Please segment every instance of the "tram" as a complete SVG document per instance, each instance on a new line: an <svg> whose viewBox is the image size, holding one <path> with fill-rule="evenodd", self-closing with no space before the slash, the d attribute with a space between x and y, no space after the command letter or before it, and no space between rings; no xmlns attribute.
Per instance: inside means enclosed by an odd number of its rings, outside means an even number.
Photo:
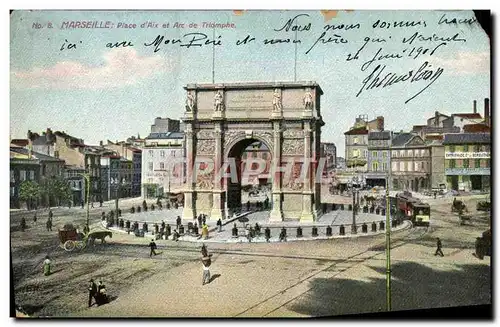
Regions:
<svg viewBox="0 0 500 327"><path fill-rule="evenodd" d="M397 211L406 218L411 220L414 226L429 226L430 222L430 208L429 204L423 202L419 199L412 196L410 192L405 191L396 195L396 203Z"/></svg>

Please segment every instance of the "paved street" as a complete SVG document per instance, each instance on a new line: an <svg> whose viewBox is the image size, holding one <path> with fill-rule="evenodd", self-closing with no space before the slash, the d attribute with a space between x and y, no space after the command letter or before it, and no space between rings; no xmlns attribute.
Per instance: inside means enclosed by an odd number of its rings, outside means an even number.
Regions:
<svg viewBox="0 0 500 327"><path fill-rule="evenodd" d="M23 233L17 228L22 212L11 212L12 257L14 269L16 301L28 314L38 316L141 316L194 317L209 316L232 317L292 317L334 315L377 311L385 309L385 256L383 235L353 238L280 243L217 243L209 244L209 251L214 254L211 270L213 280L209 285L201 286L200 244L188 242L157 241L160 254L149 259L148 238L139 238L116 232L108 243L85 249L81 252L67 253L58 246L56 230L69 220L80 225L85 219L85 211L80 209L54 209L54 232L45 232L46 216L39 216L39 223ZM392 310L400 310L491 303L490 257L480 260L472 256L475 238L488 228L486 221L473 220L470 225L459 226L457 216L449 213L451 199L443 199L432 205L432 228L414 228L395 232L392 237ZM87 282L90 277L103 278L112 301L104 306L87 308ZM39 265L48 252L53 257L55 274L47 277L43 276ZM444 258L434 256L436 236L443 240ZM93 228L100 228L99 209L95 208L92 213ZM474 209L478 196L466 200L468 207Z"/></svg>

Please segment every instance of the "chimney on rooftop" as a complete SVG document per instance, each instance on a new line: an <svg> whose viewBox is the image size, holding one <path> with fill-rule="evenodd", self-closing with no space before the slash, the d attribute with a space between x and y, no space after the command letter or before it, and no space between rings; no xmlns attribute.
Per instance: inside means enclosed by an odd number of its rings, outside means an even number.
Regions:
<svg viewBox="0 0 500 327"><path fill-rule="evenodd" d="M485 122L488 126L490 123L490 113L489 98L485 98L484 103L484 112Z"/></svg>
<svg viewBox="0 0 500 327"><path fill-rule="evenodd" d="M473 102L473 113L477 113L477 102L475 99Z"/></svg>

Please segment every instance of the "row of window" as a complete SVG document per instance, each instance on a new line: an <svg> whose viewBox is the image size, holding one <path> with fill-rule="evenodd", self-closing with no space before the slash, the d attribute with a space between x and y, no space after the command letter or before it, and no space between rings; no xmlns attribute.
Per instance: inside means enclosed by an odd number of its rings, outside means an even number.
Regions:
<svg viewBox="0 0 500 327"><path fill-rule="evenodd" d="M409 149L405 150L401 149L403 150L393 150L392 153L392 157L420 157L429 156L429 150L427 149Z"/></svg>
<svg viewBox="0 0 500 327"><path fill-rule="evenodd" d="M446 160L445 168L490 168L490 159L471 159L473 160L467 159L453 159L449 160Z"/></svg>
<svg viewBox="0 0 500 327"><path fill-rule="evenodd" d="M398 162L392 162L392 171L406 172L406 171L410 172L414 171L419 172L417 171L427 172L428 170L428 166L429 166L428 162L422 161L423 162L411 161L400 161Z"/></svg>
<svg viewBox="0 0 500 327"><path fill-rule="evenodd" d="M490 152L491 148L490 145L471 145L466 144L462 145L452 145L446 146L446 151L449 152L456 152L454 151L463 152Z"/></svg>
<svg viewBox="0 0 500 327"><path fill-rule="evenodd" d="M383 169L379 170L380 164L377 162L372 162L372 167L371 165L372 171L376 172L379 171L387 171L387 163L385 162L382 163L382 168Z"/></svg>
<svg viewBox="0 0 500 327"><path fill-rule="evenodd" d="M178 150L170 150L170 155L171 157L175 157ZM166 150L160 150L160 157L165 157L166 153ZM148 153L150 157L153 157L154 155L154 150L148 150Z"/></svg>
<svg viewBox="0 0 500 327"><path fill-rule="evenodd" d="M27 180L35 180L35 171L33 170L25 171L27 170L20 170L19 173L19 178L21 182ZM10 170L10 181L11 183L15 183L16 182L15 177L14 170Z"/></svg>

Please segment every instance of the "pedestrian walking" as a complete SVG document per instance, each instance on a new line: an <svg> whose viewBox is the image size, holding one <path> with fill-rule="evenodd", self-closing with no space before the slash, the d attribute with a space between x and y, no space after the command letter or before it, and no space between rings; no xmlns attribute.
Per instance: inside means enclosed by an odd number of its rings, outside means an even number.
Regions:
<svg viewBox="0 0 500 327"><path fill-rule="evenodd" d="M202 222L204 226L206 223L206 216L204 213L203 215Z"/></svg>
<svg viewBox="0 0 500 327"><path fill-rule="evenodd" d="M266 227L265 230L265 236L266 242L269 242L270 241L271 233L269 227Z"/></svg>
<svg viewBox="0 0 500 327"><path fill-rule="evenodd" d="M52 231L52 221L49 217L46 224L47 231Z"/></svg>
<svg viewBox="0 0 500 327"><path fill-rule="evenodd" d="M435 256L439 254L442 258L444 255L442 251L442 243L440 239L441 238L437 238L437 250L436 248Z"/></svg>
<svg viewBox="0 0 500 327"><path fill-rule="evenodd" d="M202 257L209 257L208 250L205 244L203 242L201 250Z"/></svg>
<svg viewBox="0 0 500 327"><path fill-rule="evenodd" d="M34 224L36 224L37 220L37 216L35 212L33 219Z"/></svg>
<svg viewBox="0 0 500 327"><path fill-rule="evenodd" d="M49 211L48 215L50 220L52 220L53 216L53 214L52 210L49 210Z"/></svg>
<svg viewBox="0 0 500 327"><path fill-rule="evenodd" d="M210 271L209 267L211 264L211 258L209 257L203 257L202 260L203 272L203 276L202 285L208 284L210 281Z"/></svg>
<svg viewBox="0 0 500 327"><path fill-rule="evenodd" d="M177 229L180 229L180 226L182 222L180 215L179 217L178 215L176 221Z"/></svg>
<svg viewBox="0 0 500 327"><path fill-rule="evenodd" d="M150 257L152 257L152 255L156 255L158 254L154 251L157 249L156 242L155 244L154 240L153 238L149 244L150 250Z"/></svg>
<svg viewBox="0 0 500 327"><path fill-rule="evenodd" d="M251 242L251 236L249 226L247 225L245 229L245 235L249 243Z"/></svg>
<svg viewBox="0 0 500 327"><path fill-rule="evenodd" d="M202 224L202 215L200 214L197 219L198 221L198 226L200 226L201 228Z"/></svg>
<svg viewBox="0 0 500 327"><path fill-rule="evenodd" d="M218 232L222 232L222 222L220 218L219 218L217 222L218 230Z"/></svg>
<svg viewBox="0 0 500 327"><path fill-rule="evenodd" d="M43 271L45 276L47 276L51 274L51 265L52 263L48 255L47 255L43 263Z"/></svg>
<svg viewBox="0 0 500 327"><path fill-rule="evenodd" d="M97 286L92 278L89 282L89 286L88 288L89 294L88 307L91 307L92 305L92 298L95 298L97 291Z"/></svg>
<svg viewBox="0 0 500 327"><path fill-rule="evenodd" d="M20 227L23 232L25 231L26 227L26 220L23 216L20 223Z"/></svg>
<svg viewBox="0 0 500 327"><path fill-rule="evenodd" d="M208 226L207 224L203 224L202 229L202 238L204 239L208 239L209 237L209 233Z"/></svg>

